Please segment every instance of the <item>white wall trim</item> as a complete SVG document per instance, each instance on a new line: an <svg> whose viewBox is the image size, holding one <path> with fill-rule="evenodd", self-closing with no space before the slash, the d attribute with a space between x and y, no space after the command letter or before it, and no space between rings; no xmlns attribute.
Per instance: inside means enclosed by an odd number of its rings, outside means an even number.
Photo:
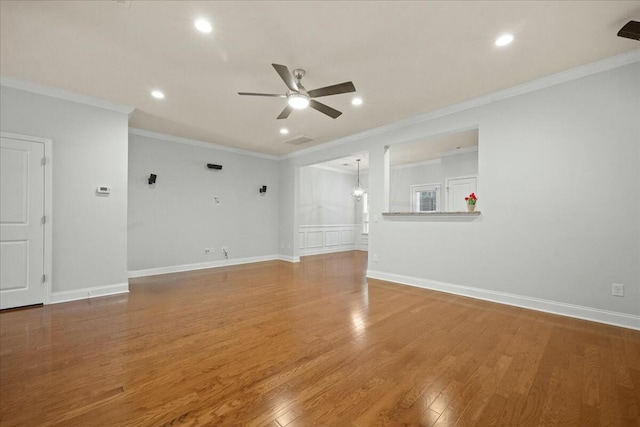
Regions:
<svg viewBox="0 0 640 427"><path fill-rule="evenodd" d="M54 304L97 297L99 297L120 294L129 292L129 283L122 283L118 284L93 287L74 290L55 292L51 294L50 304Z"/></svg>
<svg viewBox="0 0 640 427"><path fill-rule="evenodd" d="M136 107L134 107L115 103L101 99L65 90L6 76L0 76L0 85L60 99L100 108L125 114L131 116Z"/></svg>
<svg viewBox="0 0 640 427"><path fill-rule="evenodd" d="M321 170L323 170L350 175L356 176L356 171L345 170L321 164L312 164L312 165L305 166L308 167ZM363 170L365 169L361 169L361 173Z"/></svg>
<svg viewBox="0 0 640 427"><path fill-rule="evenodd" d="M129 127L129 133L134 135L157 139L170 142L194 146L204 148L228 152L270 160L279 160L279 157L253 151L220 145L213 143L175 136L151 131Z"/></svg>
<svg viewBox="0 0 640 427"><path fill-rule="evenodd" d="M640 49L632 51L550 75L526 83L501 90L456 104L442 108L426 114L415 116L383 126L347 136L325 143L290 153L280 157L282 159L294 158L311 153L342 145L384 133L390 132L466 110L549 87L634 63L640 61Z"/></svg>
<svg viewBox="0 0 640 427"><path fill-rule="evenodd" d="M413 168L415 167L439 164L442 162L442 158L436 158L438 159L434 159L417 162L412 163L408 163L396 165L392 165L391 164L390 169L394 170L399 169Z"/></svg>
<svg viewBox="0 0 640 427"><path fill-rule="evenodd" d="M347 251L358 249L361 243L358 239L361 238L359 232L362 226L361 224L331 224L327 225L301 225L298 229L298 250L299 256L304 256Z"/></svg>
<svg viewBox="0 0 640 427"><path fill-rule="evenodd" d="M451 156L468 153L474 152L478 152L478 147L477 145L475 146L462 148L445 151L440 153L440 157L446 157Z"/></svg>
<svg viewBox="0 0 640 427"><path fill-rule="evenodd" d="M295 263L299 263L300 262L300 258L299 256L295 256L297 257L287 255L279 254L278 257L279 260L287 262Z"/></svg>
<svg viewBox="0 0 640 427"><path fill-rule="evenodd" d="M361 250L355 243L347 246L334 246L320 247L316 249L305 249L301 256L303 257L330 253L349 252L347 251Z"/></svg>
<svg viewBox="0 0 640 427"><path fill-rule="evenodd" d="M214 268L252 263L276 260L281 258L277 255L269 255L265 256L261 256L233 259L221 260L208 262L188 264L160 267L140 270L130 271L128 273L128 277L133 278L180 272Z"/></svg>
<svg viewBox="0 0 640 427"><path fill-rule="evenodd" d="M495 291L419 278L372 270L367 270L367 278L370 278L394 282L399 284L417 287L449 293L518 307L596 322L633 329L640 330L640 316L604 310L554 301Z"/></svg>
<svg viewBox="0 0 640 427"><path fill-rule="evenodd" d="M298 227L303 228L329 228L334 227L338 228L353 227L357 227L362 225L360 224L321 224L319 225L301 225Z"/></svg>

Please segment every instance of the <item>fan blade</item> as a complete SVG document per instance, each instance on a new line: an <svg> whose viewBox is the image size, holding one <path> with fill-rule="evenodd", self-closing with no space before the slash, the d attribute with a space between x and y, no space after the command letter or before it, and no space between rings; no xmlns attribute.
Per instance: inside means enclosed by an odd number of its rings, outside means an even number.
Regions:
<svg viewBox="0 0 640 427"><path fill-rule="evenodd" d="M278 119L285 119L290 115L293 110L293 108L289 105L287 105L277 118Z"/></svg>
<svg viewBox="0 0 640 427"><path fill-rule="evenodd" d="M310 99L310 101L309 106L335 119L341 115L342 114L341 112L330 107L326 105L312 99Z"/></svg>
<svg viewBox="0 0 640 427"><path fill-rule="evenodd" d="M325 87L312 90L308 91L308 95L313 98L345 93L354 92L356 91L355 87L351 81L343 83Z"/></svg>
<svg viewBox="0 0 640 427"><path fill-rule="evenodd" d="M239 92L238 93L239 95L258 96L275 97L286 98L286 95L282 94L273 94L259 93Z"/></svg>
<svg viewBox="0 0 640 427"><path fill-rule="evenodd" d="M289 89L296 92L299 92L299 89L294 78L292 74L286 66L277 64L271 64Z"/></svg>

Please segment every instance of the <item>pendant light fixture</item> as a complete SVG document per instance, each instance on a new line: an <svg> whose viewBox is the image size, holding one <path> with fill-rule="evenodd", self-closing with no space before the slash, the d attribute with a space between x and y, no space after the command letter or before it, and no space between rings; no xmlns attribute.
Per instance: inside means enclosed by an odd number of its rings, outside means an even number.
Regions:
<svg viewBox="0 0 640 427"><path fill-rule="evenodd" d="M355 188L353 190L352 194L354 197L356 201L360 201L365 191L360 182L359 173L359 167L361 159L356 159L357 163L357 179Z"/></svg>

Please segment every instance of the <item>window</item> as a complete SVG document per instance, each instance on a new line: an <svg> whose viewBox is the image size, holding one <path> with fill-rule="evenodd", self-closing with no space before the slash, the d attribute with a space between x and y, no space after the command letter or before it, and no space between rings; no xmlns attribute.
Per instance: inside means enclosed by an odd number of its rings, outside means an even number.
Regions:
<svg viewBox="0 0 640 427"><path fill-rule="evenodd" d="M411 212L435 212L440 211L440 184L423 184L421 185L411 185Z"/></svg>
<svg viewBox="0 0 640 427"><path fill-rule="evenodd" d="M363 214L362 216L363 220L363 224L362 233L364 234L368 234L369 232L369 208L368 193L364 192L362 202L363 208Z"/></svg>

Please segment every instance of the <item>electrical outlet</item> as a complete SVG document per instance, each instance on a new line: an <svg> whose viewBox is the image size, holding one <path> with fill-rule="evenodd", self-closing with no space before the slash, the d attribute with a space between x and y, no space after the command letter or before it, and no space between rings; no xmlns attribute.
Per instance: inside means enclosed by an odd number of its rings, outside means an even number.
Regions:
<svg viewBox="0 0 640 427"><path fill-rule="evenodd" d="M612 295L614 296L623 297L624 295L624 285L622 284L617 284L613 283L612 286Z"/></svg>
<svg viewBox="0 0 640 427"><path fill-rule="evenodd" d="M214 205L220 205L221 201L219 197L215 196L213 198Z"/></svg>
<svg viewBox="0 0 640 427"><path fill-rule="evenodd" d="M378 262L378 256L377 254L373 254L373 262Z"/></svg>
<svg viewBox="0 0 640 427"><path fill-rule="evenodd" d="M215 249L213 248L204 248L204 254L207 255L213 255L215 253Z"/></svg>

